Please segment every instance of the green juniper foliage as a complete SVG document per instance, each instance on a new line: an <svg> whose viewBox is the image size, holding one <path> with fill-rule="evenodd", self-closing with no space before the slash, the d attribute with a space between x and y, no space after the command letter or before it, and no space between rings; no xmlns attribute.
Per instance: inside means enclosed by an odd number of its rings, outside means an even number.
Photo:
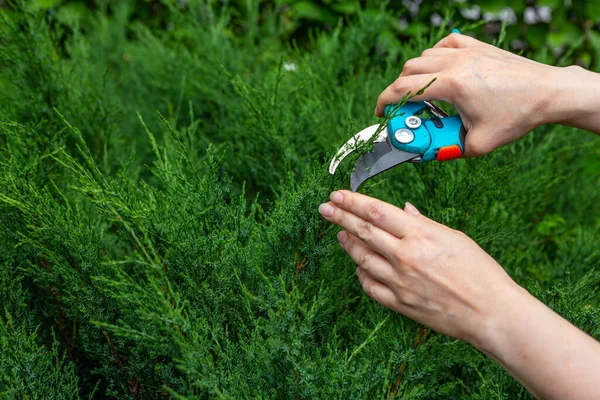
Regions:
<svg viewBox="0 0 600 400"><path fill-rule="evenodd" d="M354 264L336 243L337 228L321 219L316 210L332 190L348 186L352 161L345 160L337 176L328 175L327 166L336 149L357 131L375 122L371 112L378 94L401 70L378 45L378 27L390 13L364 13L330 33L313 33L307 49L277 41L282 22L277 14L246 13L242 33L229 30L230 11L195 1L166 3L167 30L132 22L133 4L99 5L80 19L11 2L0 9L0 398L208 398L529 398L528 392L497 365L465 343L435 333L375 303L363 293L354 274ZM570 321L600 340L599 274L593 270L600 264L600 140L593 135L560 126L545 126L520 141L483 158L400 166L369 181L360 191L400 206L409 199L431 218L469 234L507 269L513 278ZM408 42L402 49L401 61L414 57L447 33L441 29Z"/></svg>

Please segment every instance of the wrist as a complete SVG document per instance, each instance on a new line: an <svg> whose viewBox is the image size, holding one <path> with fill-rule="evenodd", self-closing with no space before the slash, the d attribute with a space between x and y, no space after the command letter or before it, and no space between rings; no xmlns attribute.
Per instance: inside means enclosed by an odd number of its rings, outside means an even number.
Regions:
<svg viewBox="0 0 600 400"><path fill-rule="evenodd" d="M570 66L566 67L549 67L553 69L541 83L543 89L538 108L542 117L539 125L550 123L555 123L568 126L595 131L600 131L600 74L588 71L578 66Z"/></svg>
<svg viewBox="0 0 600 400"><path fill-rule="evenodd" d="M482 319L479 327L469 342L480 351L496 360L502 365L504 364L502 355L507 354L507 346L511 346L511 333L516 324L519 324L520 318L531 310L531 306L536 303L536 299L526 290L511 280L509 284L500 292L500 294L489 300L493 301L488 308L487 312Z"/></svg>
<svg viewBox="0 0 600 400"><path fill-rule="evenodd" d="M535 398L579 398L584 399L598 398L597 380L600 369L600 344L595 340L561 317L525 290L516 285L500 300L506 306L490 314L483 325L477 338L472 344L494 360L529 390Z"/></svg>

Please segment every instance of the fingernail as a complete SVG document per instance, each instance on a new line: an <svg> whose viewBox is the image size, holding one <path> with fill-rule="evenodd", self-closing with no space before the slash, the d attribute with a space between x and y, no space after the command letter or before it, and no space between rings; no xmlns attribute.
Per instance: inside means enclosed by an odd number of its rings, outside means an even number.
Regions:
<svg viewBox="0 0 600 400"><path fill-rule="evenodd" d="M375 107L374 111L374 115L377 116L377 107Z"/></svg>
<svg viewBox="0 0 600 400"><path fill-rule="evenodd" d="M361 270L360 267L357 267L355 271L356 275L360 277Z"/></svg>
<svg viewBox="0 0 600 400"><path fill-rule="evenodd" d="M408 202L406 202L405 205L405 211L410 214L413 215L419 215L420 213L415 206Z"/></svg>
<svg viewBox="0 0 600 400"><path fill-rule="evenodd" d="M334 212L334 207L327 203L324 203L319 206L319 212L322 216L327 218L332 216Z"/></svg>
<svg viewBox="0 0 600 400"><path fill-rule="evenodd" d="M345 231L339 231L337 235L338 241L343 244L348 238L348 233Z"/></svg>
<svg viewBox="0 0 600 400"><path fill-rule="evenodd" d="M337 192L332 192L330 195L330 199L333 203L340 204L343 202L343 195L339 192L335 191Z"/></svg>

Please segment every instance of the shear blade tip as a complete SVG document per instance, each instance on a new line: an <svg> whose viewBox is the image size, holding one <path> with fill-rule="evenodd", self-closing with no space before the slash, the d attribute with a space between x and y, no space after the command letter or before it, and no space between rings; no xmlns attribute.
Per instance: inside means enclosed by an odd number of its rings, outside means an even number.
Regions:
<svg viewBox="0 0 600 400"><path fill-rule="evenodd" d="M359 180L354 174L352 174L351 179L351 190L352 192L356 192L357 190L363 182L364 181Z"/></svg>

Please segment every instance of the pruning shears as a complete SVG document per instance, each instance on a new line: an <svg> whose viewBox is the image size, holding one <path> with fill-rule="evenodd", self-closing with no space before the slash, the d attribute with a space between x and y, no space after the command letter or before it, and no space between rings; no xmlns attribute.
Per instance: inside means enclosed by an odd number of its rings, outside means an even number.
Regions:
<svg viewBox="0 0 600 400"><path fill-rule="evenodd" d="M441 109L429 101L409 102L399 108L394 105L388 105L385 109L385 115L391 117L385 130L378 124L367 127L352 137L340 148L330 164L329 171L333 175L341 161L356 149L358 143L366 143L373 140L374 145L373 150L364 152L358 160L351 176L351 190L355 192L363 182L376 175L405 162L424 162L436 160L442 162L460 157L464 152L466 130L459 116L449 116ZM430 115L428 119L421 116L424 112ZM459 29L453 29L452 33L460 33Z"/></svg>
<svg viewBox="0 0 600 400"><path fill-rule="evenodd" d="M459 116L449 116L441 109L429 101L409 102L399 108L389 104L385 109L385 114L391 118L385 129L381 129L379 124L370 126L362 130L351 138L340 148L330 164L329 171L333 175L341 161L356 149L357 145L361 142L365 143L373 139L374 146L372 151L366 151L360 157L351 176L351 190L355 192L363 182L376 175L405 162L424 162L436 160L440 162L458 158L463 154L466 131ZM429 118L424 117L422 113L427 113Z"/></svg>

